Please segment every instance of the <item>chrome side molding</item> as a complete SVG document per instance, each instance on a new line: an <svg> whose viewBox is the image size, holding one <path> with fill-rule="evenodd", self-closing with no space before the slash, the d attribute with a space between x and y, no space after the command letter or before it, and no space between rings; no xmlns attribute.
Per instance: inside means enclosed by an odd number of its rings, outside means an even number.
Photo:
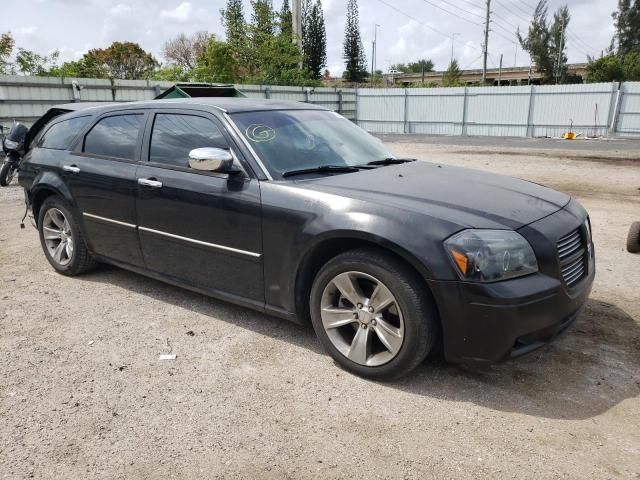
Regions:
<svg viewBox="0 0 640 480"><path fill-rule="evenodd" d="M136 225L107 218L92 214L84 212L83 211L83 216L92 219L125 227L133 229L136 229Z"/></svg>
<svg viewBox="0 0 640 480"><path fill-rule="evenodd" d="M141 231L147 232L180 240L199 245L221 250L240 254L248 256L255 258L260 258L263 254L248 251L225 246L202 241L169 233L145 227L140 226L137 228Z"/></svg>

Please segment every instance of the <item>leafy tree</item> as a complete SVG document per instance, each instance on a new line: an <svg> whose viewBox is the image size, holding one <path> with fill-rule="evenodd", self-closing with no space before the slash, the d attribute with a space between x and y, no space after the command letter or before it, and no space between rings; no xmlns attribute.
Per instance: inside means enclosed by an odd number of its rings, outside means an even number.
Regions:
<svg viewBox="0 0 640 480"><path fill-rule="evenodd" d="M49 55L41 55L37 53L20 47L16 56L16 64L19 72L25 75L46 75L57 60L60 52L56 51Z"/></svg>
<svg viewBox="0 0 640 480"><path fill-rule="evenodd" d="M422 59L416 62L412 62L408 63L407 67L409 72L416 73L422 73L424 66L424 72L430 72L434 71L435 66L433 61L430 59Z"/></svg>
<svg viewBox="0 0 640 480"><path fill-rule="evenodd" d="M318 80L322 77L322 73L327 61L326 46L326 30L321 0L316 0L311 6L303 23L305 26L303 36L304 67L308 70L312 79Z"/></svg>
<svg viewBox="0 0 640 480"><path fill-rule="evenodd" d="M189 81L189 77L190 73L194 69L186 70L183 66L177 65L168 65L157 69L153 74L151 79L161 81L182 82ZM205 48L206 51L206 45Z"/></svg>
<svg viewBox="0 0 640 480"><path fill-rule="evenodd" d="M554 14L554 20L550 28L549 55L554 65L554 76L562 83L566 83L568 76L568 68L567 64L568 60L566 53L567 42L566 33L570 19L569 11L566 5L557 10Z"/></svg>
<svg viewBox="0 0 640 480"><path fill-rule="evenodd" d="M353 82L361 82L367 76L366 59L360 33L358 9L357 0L348 0L347 7L344 44L343 43L344 51L345 68L344 77L346 81Z"/></svg>
<svg viewBox="0 0 640 480"><path fill-rule="evenodd" d="M137 43L129 42L113 42L112 45L105 49L92 49L84 56L92 62L95 62L107 68L109 78L124 79L131 80L148 78L157 67L158 63L153 56L142 49Z"/></svg>
<svg viewBox="0 0 640 480"><path fill-rule="evenodd" d="M615 32L615 38L618 48L617 52L620 57L623 57L634 50L640 49L640 0L618 0L618 10L613 13Z"/></svg>
<svg viewBox="0 0 640 480"><path fill-rule="evenodd" d="M279 34L282 36L291 40L293 39L293 30L292 13L289 4L289 0L284 0L280 11L278 17Z"/></svg>
<svg viewBox="0 0 640 480"><path fill-rule="evenodd" d="M85 54L80 60L76 61L65 62L62 66L53 68L50 73L53 76L82 78L109 78L109 72L107 67L99 61L96 57Z"/></svg>
<svg viewBox="0 0 640 480"><path fill-rule="evenodd" d="M255 36L269 37L274 35L276 30L275 17L272 0L251 0L252 9L253 9L251 25L252 34Z"/></svg>
<svg viewBox="0 0 640 480"><path fill-rule="evenodd" d="M624 57L623 64L622 64L624 72L624 79L627 81L640 81L640 49L636 49L627 53Z"/></svg>
<svg viewBox="0 0 640 480"><path fill-rule="evenodd" d="M409 69L407 65L403 63L396 63L398 64L393 64L389 66L389 70L395 70L404 73L408 73Z"/></svg>
<svg viewBox="0 0 640 480"><path fill-rule="evenodd" d="M227 0L227 4L226 8L221 10L222 22L225 28L226 40L238 60L242 62L246 61L247 38L246 23L244 16L242 0Z"/></svg>
<svg viewBox="0 0 640 480"><path fill-rule="evenodd" d="M461 85L460 81L461 73L457 60L453 59L450 63L446 71L443 76L443 86L448 87L460 86Z"/></svg>
<svg viewBox="0 0 640 480"><path fill-rule="evenodd" d="M559 8L554 14L553 24L549 25L548 20L548 0L540 0L535 11L525 39L518 29L517 34L521 47L528 52L537 69L543 76L543 83L555 83L556 72L563 81L567 80L566 32L570 18L569 12L566 6ZM558 57L560 61L560 67L558 71Z"/></svg>
<svg viewBox="0 0 640 480"><path fill-rule="evenodd" d="M528 52L538 71L542 73L545 83L551 82L554 73L553 60L549 52L551 36L547 20L547 15L548 11L547 0L541 0L538 4L534 12L533 19L529 27L527 37L523 38L518 30L517 35L520 44L523 49Z"/></svg>
<svg viewBox="0 0 640 480"><path fill-rule="evenodd" d="M269 54L262 56L262 66L260 74L256 80L263 84L306 85L313 85L318 83L309 80L309 74L307 70L299 68L302 61L302 54L297 45L292 42L290 38L286 38L282 36L272 37L267 47Z"/></svg>
<svg viewBox="0 0 640 480"><path fill-rule="evenodd" d="M625 73L619 57L611 53L598 59L590 59L587 69L587 83L595 83L619 81L624 81Z"/></svg>
<svg viewBox="0 0 640 480"><path fill-rule="evenodd" d="M197 81L229 83L233 83L237 81L239 77L239 65L232 45L226 42L219 41L213 37L210 38L204 51L197 59L197 64L193 71L193 79Z"/></svg>
<svg viewBox="0 0 640 480"><path fill-rule="evenodd" d="M180 66L185 72L195 68L197 57L203 54L212 35L205 31L200 31L188 36L183 33L172 39L165 42L162 52L164 58L173 65Z"/></svg>
<svg viewBox="0 0 640 480"><path fill-rule="evenodd" d="M429 59L422 59L416 62L410 62L407 64L402 63L394 64L389 67L390 70L396 70L405 73L422 73L424 66L424 72L434 72L435 65L433 61Z"/></svg>
<svg viewBox="0 0 640 480"><path fill-rule="evenodd" d="M0 35L0 74L4 74L9 73L11 65L10 59L15 43L11 32L7 32Z"/></svg>

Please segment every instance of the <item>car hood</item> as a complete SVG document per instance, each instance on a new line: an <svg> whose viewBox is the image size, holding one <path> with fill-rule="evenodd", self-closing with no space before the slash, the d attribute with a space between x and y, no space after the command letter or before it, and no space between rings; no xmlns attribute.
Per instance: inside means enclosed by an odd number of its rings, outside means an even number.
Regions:
<svg viewBox="0 0 640 480"><path fill-rule="evenodd" d="M413 211L452 222L464 227L483 228L502 228L517 229L558 211L570 201L570 196L539 185L515 178L469 169L436 164L422 161L388 166L346 174L334 175L298 182L299 187L323 192L390 207Z"/></svg>

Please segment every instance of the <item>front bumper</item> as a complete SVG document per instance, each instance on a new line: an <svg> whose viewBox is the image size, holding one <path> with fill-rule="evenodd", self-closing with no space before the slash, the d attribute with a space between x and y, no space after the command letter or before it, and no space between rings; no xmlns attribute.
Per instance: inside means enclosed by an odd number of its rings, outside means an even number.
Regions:
<svg viewBox="0 0 640 480"><path fill-rule="evenodd" d="M544 345L566 330L577 317L588 299L595 276L595 261L592 244L588 254L586 275L576 284L570 287L561 280L554 251L557 238L583 224L587 216L577 204L520 230L528 239L545 237L547 261L542 262L538 273L521 278L486 284L457 281L428 281L441 317L445 358L449 361L463 363L495 363L525 354ZM540 250L532 243L538 254Z"/></svg>

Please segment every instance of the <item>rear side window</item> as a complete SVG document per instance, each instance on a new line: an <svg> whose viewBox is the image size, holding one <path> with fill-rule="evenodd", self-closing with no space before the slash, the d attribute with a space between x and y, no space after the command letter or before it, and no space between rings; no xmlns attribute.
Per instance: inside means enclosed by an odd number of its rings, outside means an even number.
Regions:
<svg viewBox="0 0 640 480"><path fill-rule="evenodd" d="M62 121L51 126L40 139L37 146L41 148L56 149L65 150L70 148L72 141L82 128L88 123L91 118L90 116L84 116L82 117L77 117Z"/></svg>
<svg viewBox="0 0 640 480"><path fill-rule="evenodd" d="M109 116L102 119L93 127L85 137L83 152L102 156L106 156L134 160L139 132L142 124L143 114L128 114L126 115Z"/></svg>
<svg viewBox="0 0 640 480"><path fill-rule="evenodd" d="M229 145L218 127L213 121L206 118L192 115L178 114L156 114L150 144L149 161L159 163L188 168L189 152L195 148L212 147L225 148Z"/></svg>

